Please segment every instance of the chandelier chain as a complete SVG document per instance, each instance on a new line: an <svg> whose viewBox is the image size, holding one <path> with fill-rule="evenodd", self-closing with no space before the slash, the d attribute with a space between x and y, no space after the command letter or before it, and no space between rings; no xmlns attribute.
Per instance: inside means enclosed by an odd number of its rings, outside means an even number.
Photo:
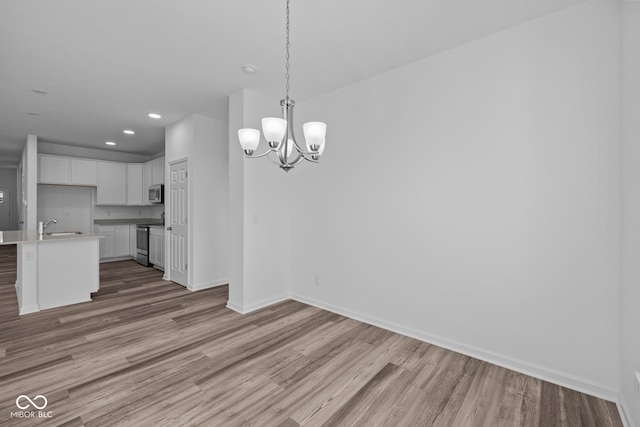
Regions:
<svg viewBox="0 0 640 427"><path fill-rule="evenodd" d="M289 71L290 67L290 44L289 40L290 26L290 21L289 17L290 13L290 5L289 7L290 0L287 0L286 5L286 99L289 99L289 93L290 85L289 81L290 77Z"/></svg>
<svg viewBox="0 0 640 427"><path fill-rule="evenodd" d="M286 82L286 98L279 101L282 108L282 118L268 117L262 119L263 134L268 144L267 150L260 154L254 154L260 142L260 130L251 128L238 129L238 137L246 158L252 158L267 157L284 171L287 172L304 161L318 163L324 149L326 130L326 122L307 122L302 125L306 142L306 150L296 142L293 132L293 110L296 103L289 98L290 84L290 0L286 0L286 68L285 72ZM272 158L271 154L278 159Z"/></svg>

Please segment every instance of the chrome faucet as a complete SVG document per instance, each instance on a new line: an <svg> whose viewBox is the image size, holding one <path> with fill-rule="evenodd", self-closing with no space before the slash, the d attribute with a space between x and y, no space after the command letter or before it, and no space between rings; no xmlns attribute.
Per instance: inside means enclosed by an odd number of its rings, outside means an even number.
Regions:
<svg viewBox="0 0 640 427"><path fill-rule="evenodd" d="M56 224L58 223L58 221L57 219L53 219L48 221L43 225L43 229L46 229L51 223Z"/></svg>

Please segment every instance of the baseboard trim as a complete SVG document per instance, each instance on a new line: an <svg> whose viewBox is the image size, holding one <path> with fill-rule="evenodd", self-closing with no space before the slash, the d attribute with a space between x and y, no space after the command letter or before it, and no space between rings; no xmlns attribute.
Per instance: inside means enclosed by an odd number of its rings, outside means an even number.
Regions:
<svg viewBox="0 0 640 427"><path fill-rule="evenodd" d="M228 300L226 306L227 308L236 312L240 314L244 314L241 306L237 305L232 302Z"/></svg>
<svg viewBox="0 0 640 427"><path fill-rule="evenodd" d="M253 303L242 306L235 304L230 301L227 301L227 308L228 308L241 314L246 314L269 306L278 303L291 299L289 294L281 294L281 295Z"/></svg>
<svg viewBox="0 0 640 427"><path fill-rule="evenodd" d="M630 414L628 410L628 406L624 397L622 393L618 393L618 397L616 402L621 419L624 427L636 427Z"/></svg>
<svg viewBox="0 0 640 427"><path fill-rule="evenodd" d="M41 311L38 305L30 305L28 306L20 307L19 310L19 315L23 315L33 313Z"/></svg>
<svg viewBox="0 0 640 427"><path fill-rule="evenodd" d="M106 258L99 260L99 263L108 263L134 259L133 257L129 256L120 256L118 257Z"/></svg>
<svg viewBox="0 0 640 427"><path fill-rule="evenodd" d="M17 280L14 285L16 293L19 307L22 305L21 285Z"/></svg>
<svg viewBox="0 0 640 427"><path fill-rule="evenodd" d="M229 283L229 279L227 278L223 278L218 280L196 284L193 284L186 287L191 291L197 291L225 285Z"/></svg>
<svg viewBox="0 0 640 427"><path fill-rule="evenodd" d="M367 315L299 295L294 294L289 297L297 301L323 309L394 332L432 344L509 369L561 386L610 401L617 402L618 391L604 385L595 383L586 379L567 374L488 351L411 328L375 318Z"/></svg>

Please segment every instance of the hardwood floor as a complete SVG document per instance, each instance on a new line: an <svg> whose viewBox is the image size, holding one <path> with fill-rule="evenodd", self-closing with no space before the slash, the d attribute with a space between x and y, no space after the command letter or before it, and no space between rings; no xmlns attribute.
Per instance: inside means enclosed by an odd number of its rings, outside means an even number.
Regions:
<svg viewBox="0 0 640 427"><path fill-rule="evenodd" d="M178 285L161 280L161 272L127 261L101 265L101 288L94 301L18 317L15 290L15 247L0 246L0 425L131 426L232 426L241 425L274 426L324 425L333 426L614 426L622 426L615 404L580 393L291 300L242 316L225 308L228 291L227 286L192 293ZM42 411L50 418L15 418L17 396L26 395L41 407L44 395L49 403Z"/></svg>

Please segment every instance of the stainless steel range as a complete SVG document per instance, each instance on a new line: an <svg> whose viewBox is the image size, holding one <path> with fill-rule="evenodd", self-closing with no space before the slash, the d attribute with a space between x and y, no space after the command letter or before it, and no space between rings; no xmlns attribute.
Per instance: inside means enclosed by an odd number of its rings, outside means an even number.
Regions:
<svg viewBox="0 0 640 427"><path fill-rule="evenodd" d="M149 262L149 225L145 224L138 224L136 227L136 261L141 264L145 266L152 266Z"/></svg>

